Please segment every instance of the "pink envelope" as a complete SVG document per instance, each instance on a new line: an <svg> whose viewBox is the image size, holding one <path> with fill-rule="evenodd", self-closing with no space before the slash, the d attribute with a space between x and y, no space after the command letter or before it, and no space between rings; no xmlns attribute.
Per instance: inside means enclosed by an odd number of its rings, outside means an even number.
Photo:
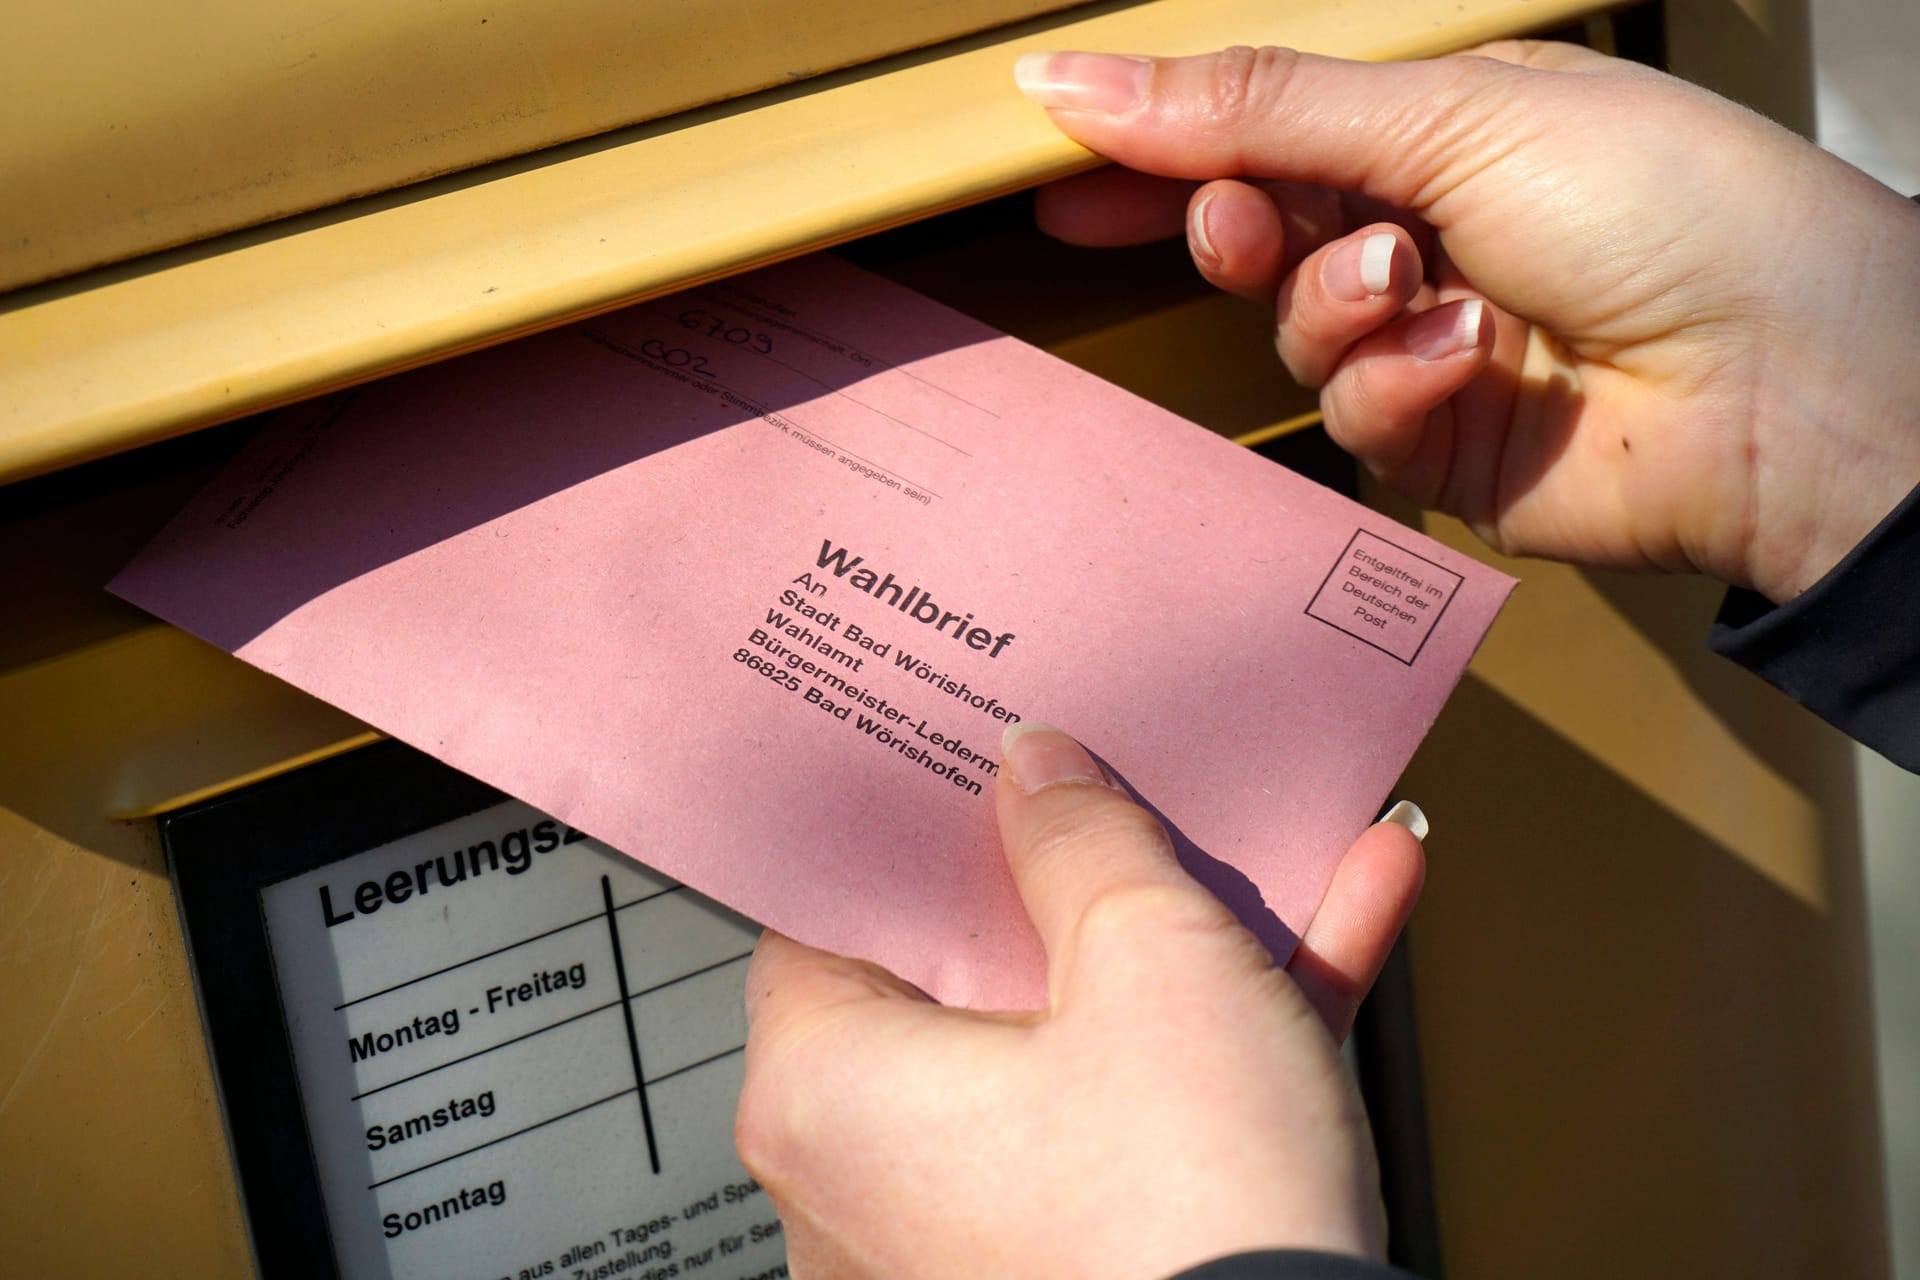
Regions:
<svg viewBox="0 0 1920 1280"><path fill-rule="evenodd" d="M1284 959L1321 899L1336 861L1380 806L1514 584L1510 579L1028 346L830 257L815 256L287 409L111 585L115 593L800 940L879 961L944 1001L1005 1008L1044 1004L1044 958L999 854L990 804L1000 737L1010 718L1041 718L1074 732L1167 821L1188 864Z"/></svg>

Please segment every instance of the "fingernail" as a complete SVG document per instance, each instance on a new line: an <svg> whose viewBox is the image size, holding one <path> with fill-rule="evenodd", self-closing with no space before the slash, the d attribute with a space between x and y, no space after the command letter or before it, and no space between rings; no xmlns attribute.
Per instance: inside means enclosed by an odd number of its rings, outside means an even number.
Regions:
<svg viewBox="0 0 1920 1280"><path fill-rule="evenodd" d="M1388 812L1381 818L1381 822L1392 823L1403 826L1413 833L1416 839L1424 843L1430 829L1429 821L1423 811L1411 801L1401 800L1390 808Z"/></svg>
<svg viewBox="0 0 1920 1280"><path fill-rule="evenodd" d="M1025 720L1012 723L1003 733L1002 754L1007 778L1028 795L1060 783L1093 783L1108 785L1108 776L1087 750L1073 738L1050 725L1038 721Z"/></svg>
<svg viewBox="0 0 1920 1280"><path fill-rule="evenodd" d="M1218 267L1221 261L1208 230L1206 214L1215 197L1210 191L1194 204L1189 215L1189 241L1195 256L1202 259L1208 267Z"/></svg>
<svg viewBox="0 0 1920 1280"><path fill-rule="evenodd" d="M1336 298L1346 301L1360 301L1383 294L1391 287L1395 257L1400 243L1391 233L1382 232L1366 237L1363 241L1344 244L1327 257L1323 278L1327 289Z"/></svg>
<svg viewBox="0 0 1920 1280"><path fill-rule="evenodd" d="M1406 340L1408 350L1421 360L1436 361L1474 347L1478 343L1484 308L1482 300L1472 299L1453 307L1440 307L1428 312L1408 326Z"/></svg>
<svg viewBox="0 0 1920 1280"><path fill-rule="evenodd" d="M1130 56L1074 52L1041 52L1024 55L1015 62L1014 77L1019 90L1040 106L1113 114L1124 112L1138 103L1145 95L1152 68L1151 60Z"/></svg>

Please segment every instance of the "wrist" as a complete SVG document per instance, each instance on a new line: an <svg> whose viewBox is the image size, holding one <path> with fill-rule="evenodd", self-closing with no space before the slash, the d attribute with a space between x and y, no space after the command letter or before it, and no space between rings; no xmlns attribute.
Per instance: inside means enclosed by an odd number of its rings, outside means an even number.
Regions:
<svg viewBox="0 0 1920 1280"><path fill-rule="evenodd" d="M1834 239L1858 248L1848 271L1820 277L1827 305L1808 308L1803 331L1768 344L1774 365L1755 399L1745 583L1777 604L1790 600L1826 575L1920 484L1920 362L1912 354L1920 333L1920 207L1887 197L1852 207L1856 214Z"/></svg>
<svg viewBox="0 0 1920 1280"><path fill-rule="evenodd" d="M1875 438L1833 430L1828 424L1802 429L1824 448L1791 450L1774 466L1757 465L1756 491L1778 493L1774 500L1756 500L1754 525L1745 560L1744 584L1778 605L1788 602L1824 578L1920 484L1920 422L1911 410L1904 421L1881 429Z"/></svg>

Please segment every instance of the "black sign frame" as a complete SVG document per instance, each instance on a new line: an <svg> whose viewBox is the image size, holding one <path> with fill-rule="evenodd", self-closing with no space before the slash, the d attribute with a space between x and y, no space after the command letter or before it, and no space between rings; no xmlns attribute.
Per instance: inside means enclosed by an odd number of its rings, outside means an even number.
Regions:
<svg viewBox="0 0 1920 1280"><path fill-rule="evenodd" d="M503 793L397 742L385 740L162 816L158 825L173 882L225 1126L256 1263L262 1280L340 1280L270 947L260 893L274 884L508 800Z"/></svg>

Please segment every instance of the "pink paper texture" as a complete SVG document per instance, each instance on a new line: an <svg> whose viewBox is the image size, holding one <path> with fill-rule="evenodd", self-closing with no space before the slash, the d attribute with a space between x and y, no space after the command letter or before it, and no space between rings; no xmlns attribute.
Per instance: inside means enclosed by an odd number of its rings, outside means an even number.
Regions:
<svg viewBox="0 0 1920 1280"><path fill-rule="evenodd" d="M1008 715L1057 722L1087 743L1175 829L1184 860L1284 957L1322 897L1335 862L1380 806L1513 585L1499 574L1066 364L838 260L817 256L287 409L111 585L127 599L796 938L881 962L945 1001L1006 1008L1044 1003L1044 959L998 852L989 793Z"/></svg>

